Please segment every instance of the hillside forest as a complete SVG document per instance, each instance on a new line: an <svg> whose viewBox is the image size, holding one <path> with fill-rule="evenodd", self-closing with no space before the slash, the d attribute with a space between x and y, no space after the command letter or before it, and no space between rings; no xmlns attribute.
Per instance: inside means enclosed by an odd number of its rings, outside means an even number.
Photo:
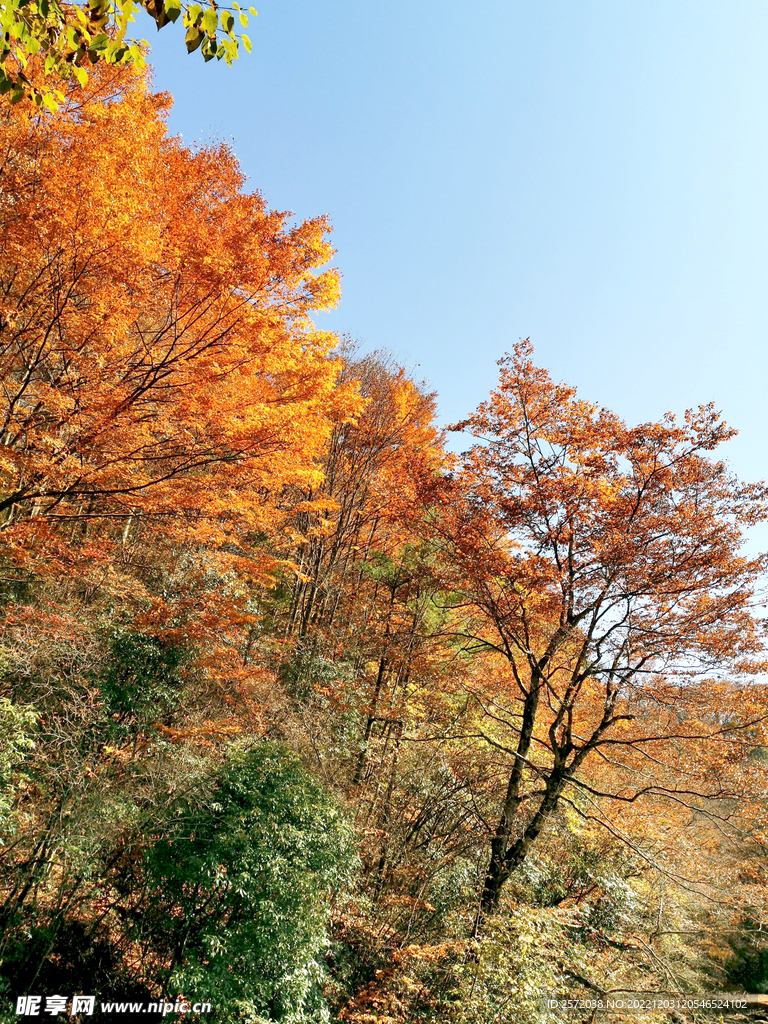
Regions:
<svg viewBox="0 0 768 1024"><path fill-rule="evenodd" d="M317 325L340 293L326 218L297 222L248 190L234 154L224 145L189 149L167 131L168 96L153 93L147 71L102 63L52 111L25 99L0 105L0 480L0 1020L16 1021L19 996L94 993L98 1020L103 1000L210 1000L212 1012L167 1017L237 1024L497 1024L624 1019L584 1009L589 999L623 991L673 994L768 990L766 927L768 718L763 607L766 559L753 553L748 530L768 517L767 488L735 479L717 449L734 434L711 405L633 427L541 369L527 340L500 358L498 384L478 409L446 429L437 422L435 396L384 353L369 353ZM695 1020L697 1014L648 1009L633 1021ZM553 994L585 1002L581 1007L546 1001Z"/></svg>

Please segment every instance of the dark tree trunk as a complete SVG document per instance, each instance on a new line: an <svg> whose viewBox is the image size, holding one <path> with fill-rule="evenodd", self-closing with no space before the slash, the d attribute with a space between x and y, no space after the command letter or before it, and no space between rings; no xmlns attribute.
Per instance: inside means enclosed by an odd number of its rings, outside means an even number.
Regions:
<svg viewBox="0 0 768 1024"><path fill-rule="evenodd" d="M503 816L492 842L491 856L485 879L478 913L475 925L475 935L479 932L483 920L497 910L502 889L512 873L524 860L547 820L556 810L568 777L566 773L556 769L549 777L544 795L539 806L520 837L509 846L507 839L512 822L504 822Z"/></svg>

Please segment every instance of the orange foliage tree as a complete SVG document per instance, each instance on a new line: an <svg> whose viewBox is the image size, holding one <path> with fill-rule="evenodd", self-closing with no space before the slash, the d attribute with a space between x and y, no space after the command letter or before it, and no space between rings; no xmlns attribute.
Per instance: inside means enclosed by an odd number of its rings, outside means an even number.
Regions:
<svg viewBox="0 0 768 1024"><path fill-rule="evenodd" d="M356 421L335 425L323 455L323 483L301 496L307 498L296 521L303 538L296 557L300 568L293 591L288 630L302 638L318 624L331 628L337 615L345 620L352 609L348 606L345 614L338 614L345 601L355 603L363 580L359 569L372 552L393 552L396 547L416 538L404 523L419 501L419 481L439 471L445 463L441 434L434 425L434 395L424 394L402 370L374 354L361 359L346 358L343 379L359 388L366 405ZM325 503L326 516L312 510L312 503Z"/></svg>
<svg viewBox="0 0 768 1024"><path fill-rule="evenodd" d="M268 211L260 195L243 193L243 176L226 146L192 152L166 130L167 97L150 94L145 78L128 69L97 69L91 87L53 116L33 116L23 103L0 110L0 230L4 239L0 260L0 421L1 527L6 547L20 564L37 553L71 560L73 536L85 536L87 521L99 523L99 547L109 549L138 529L161 525L165 537L218 549L269 530L277 515L275 497L287 486L308 486L320 480L316 457L334 424L355 410L352 387L337 389L338 361L328 357L337 337L316 329L309 316L334 304L339 290L336 271L322 268L332 254L323 217L291 226L285 215Z"/></svg>
<svg viewBox="0 0 768 1024"><path fill-rule="evenodd" d="M733 435L710 406L686 414L683 424L671 416L630 429L614 414L577 398L574 388L553 382L546 371L533 366L531 345L525 341L501 362L501 384L473 416L457 426L479 439L466 456L462 475L450 485L443 525L467 615L464 628L471 648L504 658L508 683L474 691L485 715L478 733L509 759L506 790L492 840L479 917L495 910L503 886L570 788L593 800L635 801L644 793L693 803L726 794L723 781L700 770L702 747L725 749L738 728L757 727L760 710L718 703L718 688L705 680L714 671L750 669L762 651L763 631L750 609L765 560L741 554L742 528L766 518L766 488L738 483L709 453ZM624 750L606 788L589 787L581 772L589 757L608 761Z"/></svg>

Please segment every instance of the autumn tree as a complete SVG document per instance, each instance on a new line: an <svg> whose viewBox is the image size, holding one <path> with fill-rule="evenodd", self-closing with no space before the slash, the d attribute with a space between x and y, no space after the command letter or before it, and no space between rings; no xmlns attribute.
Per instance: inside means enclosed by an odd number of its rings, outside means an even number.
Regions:
<svg viewBox="0 0 768 1024"><path fill-rule="evenodd" d="M297 552L298 572L294 582L287 632L302 639L317 625L331 627L342 606L355 596L364 579L360 569L372 552L393 551L395 544L415 537L407 532L404 513L419 503L419 478L438 471L445 461L441 435L434 422L434 395L426 393L402 370L377 353L359 359L347 352L341 379L359 388L364 404L357 419L334 426L322 455L322 483L300 496L306 500L295 507L302 540Z"/></svg>
<svg viewBox="0 0 768 1024"><path fill-rule="evenodd" d="M1 110L2 163L0 363L3 385L0 427L1 516L7 551L29 552L53 536L50 529L66 524L85 537L89 521L105 527L100 538L128 538L149 523L216 547L268 528L276 506L269 498L287 485L306 485L320 479L314 456L348 405L352 389L335 389L339 363L328 357L336 337L316 330L309 315L334 303L338 292L336 271L320 269L331 254L323 218L289 227L285 215L268 212L260 196L242 192L243 178L233 156L224 147L193 154L165 131L166 99L150 94L143 76L107 70L95 77L94 88L57 115L38 120L11 106Z"/></svg>
<svg viewBox="0 0 768 1024"><path fill-rule="evenodd" d="M288 605L276 619L290 646L291 658L282 668L297 692L310 693L312 688L329 690L340 703L335 709L336 719L342 705L361 710L361 735L354 740L352 779L360 782L372 731L397 732L403 725L391 702L407 680L421 641L421 624L429 598L424 561L428 556L426 544L412 524L414 509L419 506L420 480L438 473L445 462L441 433L434 423L434 396L427 394L399 367L377 353L357 359L349 349L343 353L342 383L355 381L365 405L356 419L334 426L322 455L322 484L292 496L295 510L290 522L298 534Z"/></svg>
<svg viewBox="0 0 768 1024"><path fill-rule="evenodd" d="M754 707L718 706L718 688L711 673L740 672L762 653L762 628L751 609L764 560L740 553L744 528L766 518L765 487L741 484L709 454L734 434L709 405L688 413L680 424L669 414L660 422L628 427L614 414L578 398L574 388L553 382L545 370L533 366L531 345L525 341L501 362L500 385L474 415L457 426L477 438L449 491L442 528L455 565L469 649L503 659L509 680L474 694L482 710L478 734L509 758L507 782L492 840L481 900L481 916L496 909L501 891L568 792L596 800L635 801L644 793L690 803L724 795L723 782L696 772L704 746L726 752L730 738L763 717ZM603 786L589 786L582 770L596 759L615 765ZM663 778L646 777L663 760Z"/></svg>
<svg viewBox="0 0 768 1024"><path fill-rule="evenodd" d="M536 368L525 343L503 362L500 388L463 425L477 441L461 463L445 452L433 396L384 355L358 356L313 323L338 293L324 218L295 224L246 191L235 157L222 146L192 152L166 133L167 98L152 95L141 72L98 61L85 87L49 117L25 103L0 107L0 784L0 996L74 988L145 1002L163 991L215 986L232 1019L383 1021L443 1020L488 1024L518 1005L522 1019L537 1019L536 988L578 984L587 990L753 976L765 922L766 732L761 623L752 611L763 560L741 554L742 530L765 517L765 490L740 484L710 454L732 434L710 408L632 429Z"/></svg>

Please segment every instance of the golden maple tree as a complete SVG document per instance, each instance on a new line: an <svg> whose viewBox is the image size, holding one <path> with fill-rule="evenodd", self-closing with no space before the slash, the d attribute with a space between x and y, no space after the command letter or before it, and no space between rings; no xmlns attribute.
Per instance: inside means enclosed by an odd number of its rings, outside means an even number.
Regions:
<svg viewBox="0 0 768 1024"><path fill-rule="evenodd" d="M2 149L0 225L4 241L0 262L0 374L4 383L0 411L0 514L5 545L19 561L60 541L61 558L71 557L72 523L98 523L100 544L106 548L140 528L162 524L162 534L219 548L268 529L277 507L271 498L287 486L307 486L320 479L316 458L334 424L355 410L352 387L336 388L339 362L329 357L336 336L316 329L310 315L334 304L338 293L337 273L324 267L332 253L323 217L291 226L286 215L269 211L258 193L246 194L235 157L224 146L192 152L166 132L167 98L150 93L146 77L127 69L102 69L89 88L55 115L40 117L17 105L0 110Z"/></svg>

